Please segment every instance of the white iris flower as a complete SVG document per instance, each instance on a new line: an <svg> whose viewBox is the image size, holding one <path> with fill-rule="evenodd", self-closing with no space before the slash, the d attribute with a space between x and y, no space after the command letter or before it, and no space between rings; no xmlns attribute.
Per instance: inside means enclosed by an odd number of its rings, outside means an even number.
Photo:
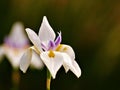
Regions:
<svg viewBox="0 0 120 90"><path fill-rule="evenodd" d="M41 26L39 30L39 34L38 35L32 30L28 28L26 30L27 33L29 38L34 45L34 46L27 49L27 50L22 57L20 63L20 68L23 72L27 72L26 71L28 68L31 62L31 57L32 59L33 52L38 54L39 56L39 62L43 62L46 67L47 67L53 78L53 79L55 78L57 73L61 66L63 66L64 67L66 72L69 70L70 70L79 78L81 74L81 70L79 66L75 60L75 54L71 46L63 44L61 44L62 39L61 34L61 32L58 33L58 37L56 37L55 33L52 28L49 24L47 19L45 15L43 18L43 20Z"/></svg>
<svg viewBox="0 0 120 90"><path fill-rule="evenodd" d="M0 61L4 60L3 59L3 56L6 56L14 69L20 68L19 67L19 65L20 59L24 53L25 51L30 45L26 35L25 34L24 30L24 26L21 22L17 22L13 24L11 31L9 35L10 36L5 37L4 42L0 47ZM40 57L36 54L32 60L31 66L32 65L34 67L39 69L41 67L41 63L39 62L39 58L37 57Z"/></svg>

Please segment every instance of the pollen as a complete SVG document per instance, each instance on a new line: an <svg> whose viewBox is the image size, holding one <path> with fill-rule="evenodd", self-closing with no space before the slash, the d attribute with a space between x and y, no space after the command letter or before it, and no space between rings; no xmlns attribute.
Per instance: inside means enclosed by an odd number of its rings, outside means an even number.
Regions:
<svg viewBox="0 0 120 90"><path fill-rule="evenodd" d="M63 50L64 51L68 50L67 49L66 46Z"/></svg>
<svg viewBox="0 0 120 90"><path fill-rule="evenodd" d="M59 51L62 47L61 43L60 45L57 46L56 51Z"/></svg>
<svg viewBox="0 0 120 90"><path fill-rule="evenodd" d="M55 57L55 55L51 49L48 54L49 57Z"/></svg>

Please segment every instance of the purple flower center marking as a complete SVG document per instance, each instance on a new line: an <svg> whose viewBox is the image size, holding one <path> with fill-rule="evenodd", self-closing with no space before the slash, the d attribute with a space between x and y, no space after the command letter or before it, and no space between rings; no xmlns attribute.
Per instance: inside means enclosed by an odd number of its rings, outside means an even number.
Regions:
<svg viewBox="0 0 120 90"><path fill-rule="evenodd" d="M48 50L54 50L55 46L56 46L54 42L55 41L51 41L51 39L48 44Z"/></svg>
<svg viewBox="0 0 120 90"><path fill-rule="evenodd" d="M19 43L19 38L17 42L17 40L12 40L11 38L7 37L5 37L4 42L4 43L10 47L17 48L23 48L28 45L29 45L29 41L27 40L25 40L21 43ZM17 37L16 36L16 38L17 38Z"/></svg>
<svg viewBox="0 0 120 90"><path fill-rule="evenodd" d="M47 46L42 43L41 42L42 49L46 51L51 50L55 50L56 48L61 42L62 40L61 33L61 32L57 34L59 34L55 41L49 40L51 41L49 41Z"/></svg>
<svg viewBox="0 0 120 90"><path fill-rule="evenodd" d="M55 45L57 46L61 43L62 39L61 33L61 32L57 34L59 34L55 41Z"/></svg>

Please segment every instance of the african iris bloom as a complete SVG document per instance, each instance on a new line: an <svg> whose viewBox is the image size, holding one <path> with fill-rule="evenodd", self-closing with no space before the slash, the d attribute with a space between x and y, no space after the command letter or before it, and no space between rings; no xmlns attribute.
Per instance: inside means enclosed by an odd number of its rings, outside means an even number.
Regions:
<svg viewBox="0 0 120 90"><path fill-rule="evenodd" d="M56 38L56 35L52 28L49 24L47 19L45 15L43 18L43 19L38 35L32 30L28 28L26 30L27 33L29 38L33 44L35 46L28 48L28 49L22 57L20 63L20 68L23 72L27 72L26 71L29 66L31 62L31 57L32 59L33 52L38 54L39 56L40 62L42 61L49 71L53 78L53 79L55 78L57 73L61 66L63 66L64 67L66 72L68 72L68 70L70 70L78 77L80 77L81 73L81 70L79 66L75 60L75 54L71 46L63 44L61 44L62 39L61 32L58 32L58 36Z"/></svg>
<svg viewBox="0 0 120 90"><path fill-rule="evenodd" d="M13 24L11 31L9 35L5 37L4 42L0 47L0 60L4 60L1 58L4 56L6 56L13 67L15 69L17 69L19 66L19 62L21 57L24 53L26 49L30 46L29 41L27 38L27 37L24 31L24 26L21 22L17 22ZM41 63L39 62L39 58L37 58L36 55L33 57L36 57L33 61L32 59L32 64L31 62L32 66L34 66L35 68L39 68L41 67Z"/></svg>

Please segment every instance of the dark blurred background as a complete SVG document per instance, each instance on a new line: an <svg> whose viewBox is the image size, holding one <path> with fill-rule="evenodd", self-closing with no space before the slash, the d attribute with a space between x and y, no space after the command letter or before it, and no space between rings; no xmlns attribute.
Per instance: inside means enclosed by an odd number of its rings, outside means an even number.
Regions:
<svg viewBox="0 0 120 90"><path fill-rule="evenodd" d="M62 35L63 41L61 42L70 45L73 47L76 54L76 60L80 66L82 70L82 74L79 79L70 71L66 74L63 68L60 69L55 80L52 80L51 86L51 90L120 90L120 1L118 0L1 0L0 3L0 42L2 45L4 37L10 32L11 27L14 22L19 21L23 22L26 28L28 27L38 32L40 26L42 21L43 16L47 16L48 20L50 24L56 32L58 31L62 31ZM34 70L29 69L25 75L19 70L20 76L19 90L45 90L46 69L45 68L41 70ZM0 65L0 90L8 90L12 87L11 74L13 69L6 58Z"/></svg>

